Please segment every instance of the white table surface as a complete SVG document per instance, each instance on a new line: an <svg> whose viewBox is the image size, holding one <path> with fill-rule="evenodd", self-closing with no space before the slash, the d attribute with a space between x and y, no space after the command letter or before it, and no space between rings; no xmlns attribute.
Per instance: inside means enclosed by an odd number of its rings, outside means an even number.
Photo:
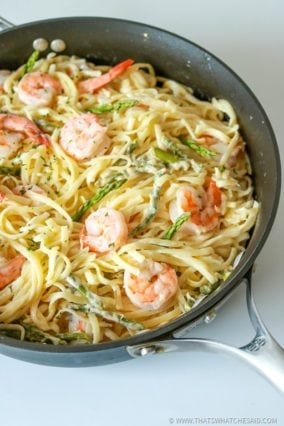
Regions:
<svg viewBox="0 0 284 426"><path fill-rule="evenodd" d="M171 353L103 367L69 369L38 366L0 356L0 426L114 425L135 426L169 425L178 423L177 418L189 418L188 424L204 424L208 417L233 418L232 424L242 424L240 418L268 418L277 419L277 425L284 425L284 412L283 399L274 388L247 366L238 361L222 355L212 355L201 353ZM17 24L39 19L64 16L103 16L123 18L144 22L167 29L186 37L206 48L222 59L244 79L256 94L269 116L277 136L283 161L284 149L283 109L284 89L284 3L280 0L261 1L251 0L198 0L139 0L106 0L99 2L95 0L51 0L43 2L36 0L0 0L0 13L7 19ZM284 287L283 283L284 269L283 255L284 251L283 196L276 221L268 240L257 261L253 287L256 301L264 321L277 339L284 347ZM244 302L244 292L241 287L211 324L197 329L195 335L214 338L237 344L244 344L252 335Z"/></svg>

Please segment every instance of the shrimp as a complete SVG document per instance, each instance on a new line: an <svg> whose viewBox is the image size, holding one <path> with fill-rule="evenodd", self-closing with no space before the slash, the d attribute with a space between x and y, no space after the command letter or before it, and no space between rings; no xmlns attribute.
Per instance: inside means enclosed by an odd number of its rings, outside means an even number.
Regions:
<svg viewBox="0 0 284 426"><path fill-rule="evenodd" d="M155 262L151 260L147 260L137 275L135 275L125 270L124 277L124 288L127 296L133 304L140 308L148 311L160 309L169 300L174 296L178 288L178 280L176 272L172 267L165 263Z"/></svg>
<svg viewBox="0 0 284 426"><path fill-rule="evenodd" d="M21 273L22 267L25 261L25 257L21 255L17 255L12 259L8 261L4 259L4 263L2 262L1 261L0 272L0 290L2 289L15 280L16 280Z"/></svg>
<svg viewBox="0 0 284 426"><path fill-rule="evenodd" d="M214 180L210 179L206 181L205 188L203 188L199 191L188 185L181 187L177 192L176 199L170 203L169 212L171 221L174 223L180 215L186 212L190 212L190 216L187 222L182 225L181 230L191 233L198 234L212 230L217 226L220 215L220 208L222 201L222 192L217 186Z"/></svg>
<svg viewBox="0 0 284 426"><path fill-rule="evenodd" d="M87 160L99 155L102 155L108 148L111 142L106 133L107 128L99 124L97 116L91 113L86 113L80 116L70 119L62 128L59 142L62 147L69 155L77 160Z"/></svg>
<svg viewBox="0 0 284 426"><path fill-rule="evenodd" d="M85 333L90 331L89 328L90 328L89 324L85 320L78 316L74 314L70 314L69 317L69 332L74 333Z"/></svg>
<svg viewBox="0 0 284 426"><path fill-rule="evenodd" d="M7 78L10 76L11 72L11 71L5 69L1 69L3 70L0 70L0 94L3 89L4 84Z"/></svg>
<svg viewBox="0 0 284 426"><path fill-rule="evenodd" d="M132 59L128 59L111 68L108 72L104 74L99 77L93 77L79 83L78 88L81 93L92 93L98 90L106 85L112 81L120 75L130 67L134 62Z"/></svg>
<svg viewBox="0 0 284 426"><path fill-rule="evenodd" d="M88 216L85 222L85 225L80 236L81 248L88 247L90 251L103 254L112 250L116 250L120 247L127 241L128 233L128 228L123 213L114 209L108 208L101 208Z"/></svg>
<svg viewBox="0 0 284 426"><path fill-rule="evenodd" d="M49 140L47 136L30 120L25 117L14 114L0 114L0 157L8 158L17 151L20 147L22 140L29 139L38 144L42 144L49 145Z"/></svg>
<svg viewBox="0 0 284 426"><path fill-rule="evenodd" d="M41 107L45 107L50 106L54 103L56 96L62 92L62 87L59 81L47 73L37 71L26 74L21 80L18 85L18 94L19 98L24 104Z"/></svg>

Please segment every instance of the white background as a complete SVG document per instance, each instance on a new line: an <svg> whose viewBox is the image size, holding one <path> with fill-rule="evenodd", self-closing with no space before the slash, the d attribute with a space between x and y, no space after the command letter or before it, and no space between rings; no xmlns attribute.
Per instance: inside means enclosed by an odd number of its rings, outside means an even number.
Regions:
<svg viewBox="0 0 284 426"><path fill-rule="evenodd" d="M77 369L62 369L32 365L0 356L0 426L112 425L135 426L169 425L171 418L182 417L272 417L278 419L278 425L284 425L283 398L264 380L242 363L224 356L190 353L161 355L109 366ZM102 0L49 0L44 2L37 0L0 0L0 11L3 16L17 24L50 17L86 15L116 17L145 22L180 34L203 46L222 59L244 79L255 93L268 113L277 136L282 157L284 153L283 107L284 93L284 3L280 0L261 1L237 0L201 0L197 1L175 0ZM283 256L284 250L283 197L272 233L257 261L253 288L257 304L265 322L279 342L284 346L284 315ZM252 334L244 303L244 291L240 288L211 325L197 328L195 335L206 336L237 344L245 344Z"/></svg>

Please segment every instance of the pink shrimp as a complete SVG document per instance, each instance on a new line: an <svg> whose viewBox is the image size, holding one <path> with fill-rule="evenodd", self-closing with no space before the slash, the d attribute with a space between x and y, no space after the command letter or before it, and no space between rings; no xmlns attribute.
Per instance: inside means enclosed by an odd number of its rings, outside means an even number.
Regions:
<svg viewBox="0 0 284 426"><path fill-rule="evenodd" d="M101 254L106 253L112 250L116 250L123 245L127 241L128 233L128 228L123 214L119 211L109 208L101 208L88 216L85 222L85 225L80 236L81 247L88 247L90 251Z"/></svg>
<svg viewBox="0 0 284 426"><path fill-rule="evenodd" d="M80 116L70 119L62 128L59 142L62 147L69 155L77 160L87 160L99 155L102 155L108 148L111 142L106 133L107 132L107 128L99 124L97 116L91 113L86 113Z"/></svg>
<svg viewBox="0 0 284 426"><path fill-rule="evenodd" d="M177 195L175 200L171 202L169 212L172 222L175 222L180 215L186 212L191 213L188 221L183 224L181 229L190 233L194 233L198 234L204 232L214 229L218 223L220 215L220 208L222 201L222 192L217 186L214 180L210 179L206 181L205 188L203 188L199 191L188 185L182 187L177 191Z"/></svg>
<svg viewBox="0 0 284 426"><path fill-rule="evenodd" d="M92 93L98 90L106 85L115 79L130 67L134 62L132 59L128 59L111 68L108 72L104 74L99 77L93 77L79 83L78 88L81 93Z"/></svg>
<svg viewBox="0 0 284 426"><path fill-rule="evenodd" d="M151 260L147 260L137 275L135 275L125 270L124 277L124 287L126 294L133 304L144 310L157 310L164 306L175 294L178 288L178 279L175 271L172 267L165 263L155 262Z"/></svg>
<svg viewBox="0 0 284 426"><path fill-rule="evenodd" d="M69 316L69 332L75 333L78 332L86 332L86 329L88 325L87 322L77 315L71 314Z"/></svg>
<svg viewBox="0 0 284 426"><path fill-rule="evenodd" d="M49 145L49 140L47 136L30 120L25 117L14 114L0 114L0 157L8 157L13 154L19 149L21 144L25 139L29 139L33 142L38 144L42 144Z"/></svg>
<svg viewBox="0 0 284 426"><path fill-rule="evenodd" d="M5 263L0 266L0 290L2 289L15 280L16 280L21 273L22 267L25 261L25 257L21 255L17 255L13 259L3 262Z"/></svg>
<svg viewBox="0 0 284 426"><path fill-rule="evenodd" d="M56 96L60 94L63 90L61 85L59 81L55 78L51 76L47 73L37 71L35 72L27 73L21 80L18 85L18 94L19 98L24 104L41 107L50 106L55 102Z"/></svg>

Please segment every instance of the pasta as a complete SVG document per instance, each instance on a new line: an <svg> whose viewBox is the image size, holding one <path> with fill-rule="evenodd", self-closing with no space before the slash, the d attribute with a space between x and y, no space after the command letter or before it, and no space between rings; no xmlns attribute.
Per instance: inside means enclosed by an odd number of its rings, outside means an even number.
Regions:
<svg viewBox="0 0 284 426"><path fill-rule="evenodd" d="M120 339L161 326L189 311L229 276L244 249L256 220L260 204L254 199L250 164L233 107L224 99L198 100L190 88L169 79L157 76L151 64L125 62L113 68L95 65L82 58L51 54L44 58L35 58L11 73L6 73L0 94L0 333L27 340L58 344L81 344Z"/></svg>

